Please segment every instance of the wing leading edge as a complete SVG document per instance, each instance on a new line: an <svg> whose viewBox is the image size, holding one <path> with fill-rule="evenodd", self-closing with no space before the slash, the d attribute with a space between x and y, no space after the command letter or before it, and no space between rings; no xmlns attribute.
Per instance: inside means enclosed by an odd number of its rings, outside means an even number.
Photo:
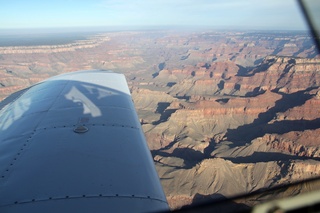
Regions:
<svg viewBox="0 0 320 213"><path fill-rule="evenodd" d="M53 212L62 211L91 212L120 211L141 212L167 210L168 206L138 119L124 75L105 71L94 70L69 73L51 78L30 88L0 111L0 212Z"/></svg>

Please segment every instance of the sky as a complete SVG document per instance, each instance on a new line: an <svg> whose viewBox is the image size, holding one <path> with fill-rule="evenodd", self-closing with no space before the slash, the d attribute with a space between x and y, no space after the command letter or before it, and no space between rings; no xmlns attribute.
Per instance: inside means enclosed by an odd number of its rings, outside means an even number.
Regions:
<svg viewBox="0 0 320 213"><path fill-rule="evenodd" d="M305 23L297 4L295 0L248 0L244 1L240 0L0 0L0 29L57 28L88 27L113 26L117 27L128 26L206 26L224 29L278 30L306 30Z"/></svg>

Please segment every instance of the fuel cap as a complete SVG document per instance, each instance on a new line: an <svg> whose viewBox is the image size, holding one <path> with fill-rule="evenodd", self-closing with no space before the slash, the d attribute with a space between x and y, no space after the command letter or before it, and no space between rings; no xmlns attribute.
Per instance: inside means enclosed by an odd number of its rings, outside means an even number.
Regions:
<svg viewBox="0 0 320 213"><path fill-rule="evenodd" d="M88 131L89 130L86 126L80 125L81 126L77 126L74 130L75 133L84 133Z"/></svg>

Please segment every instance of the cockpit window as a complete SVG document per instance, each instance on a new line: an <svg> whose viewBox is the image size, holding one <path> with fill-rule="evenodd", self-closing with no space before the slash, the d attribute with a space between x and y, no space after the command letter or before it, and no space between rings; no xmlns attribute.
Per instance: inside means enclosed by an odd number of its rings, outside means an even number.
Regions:
<svg viewBox="0 0 320 213"><path fill-rule="evenodd" d="M171 210L183 206L247 194L259 190L319 177L320 173L320 112L320 64L319 51L314 41L319 41L319 4L317 0L295 1L282 1L272 0L264 1L246 0L215 1L209 0L192 1L178 0L149 1L145 0L65 1L48 2L36 1L1 2L0 39L0 101L12 93L55 75L71 71L97 69L112 70L126 75L136 110ZM259 196L251 199L238 199L237 203L249 207L259 203ZM293 196L308 190L299 188L282 192L283 197ZM282 193L280 189L269 194L265 200L275 198ZM303 13L308 14L308 19L304 18ZM313 24L311 31L307 23ZM309 188L314 188L311 182Z"/></svg>

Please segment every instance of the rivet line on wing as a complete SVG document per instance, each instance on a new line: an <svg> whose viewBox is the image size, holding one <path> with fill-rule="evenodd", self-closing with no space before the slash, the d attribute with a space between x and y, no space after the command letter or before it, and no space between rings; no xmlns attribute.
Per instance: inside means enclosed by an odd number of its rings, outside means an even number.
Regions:
<svg viewBox="0 0 320 213"><path fill-rule="evenodd" d="M6 168L4 172L2 174L0 180L4 180L7 176L8 178L9 173L12 169L15 163L18 161L22 154L26 149L26 148L29 144L32 138L36 132L38 130L33 130L33 131L30 135L25 142L23 142L21 146L18 150L18 151L14 156L13 154L13 158L10 163Z"/></svg>
<svg viewBox="0 0 320 213"><path fill-rule="evenodd" d="M14 203L9 204L5 204L5 206L10 205L14 205L25 204L35 202L42 202L54 200L61 200L72 199L91 198L120 198L139 199L146 199L153 200L166 203L166 201L159 198L156 198L149 196L133 195L135 194L130 195L112 194L100 194L90 195L82 194L84 195L69 196L71 195L53 197L41 198L34 198L26 200L19 201L15 201Z"/></svg>

